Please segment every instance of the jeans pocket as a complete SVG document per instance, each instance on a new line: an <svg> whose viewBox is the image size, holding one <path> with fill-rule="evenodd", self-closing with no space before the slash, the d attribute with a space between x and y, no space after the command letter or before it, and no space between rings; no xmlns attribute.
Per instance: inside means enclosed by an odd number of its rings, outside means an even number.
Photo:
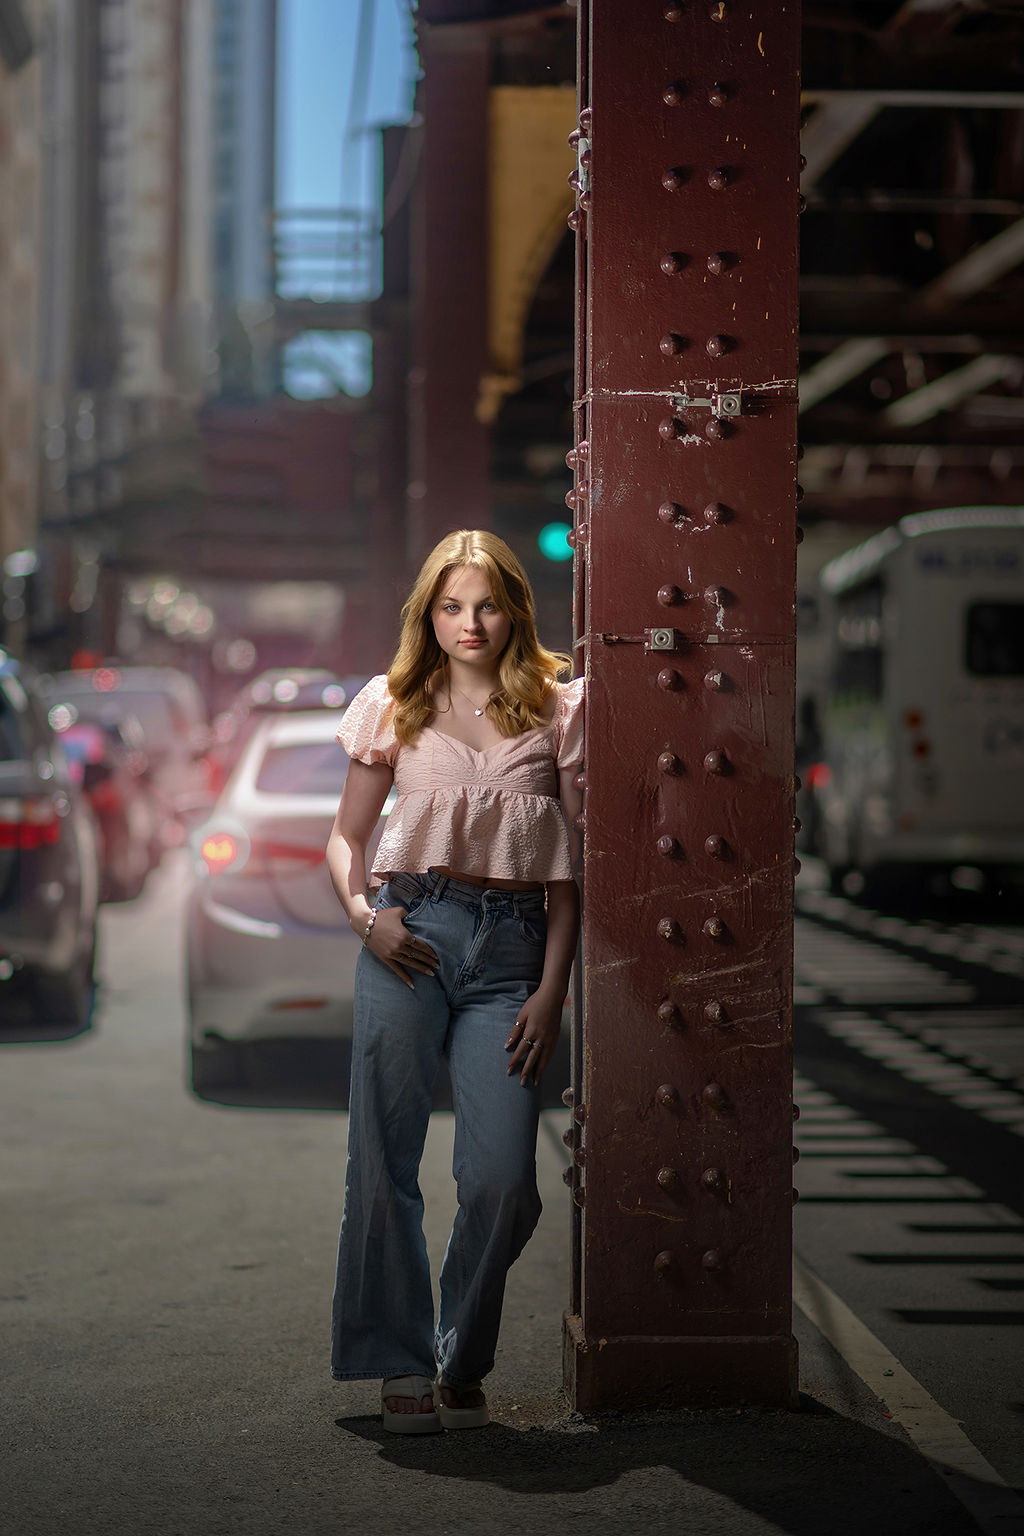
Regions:
<svg viewBox="0 0 1024 1536"><path fill-rule="evenodd" d="M547 931L546 917L543 913L525 913L519 915L518 924L520 933L525 942L533 945L542 946L546 943Z"/></svg>
<svg viewBox="0 0 1024 1536"><path fill-rule="evenodd" d="M413 876L402 874L388 881L382 888L378 906L389 907L404 907L410 918L429 898L432 892Z"/></svg>

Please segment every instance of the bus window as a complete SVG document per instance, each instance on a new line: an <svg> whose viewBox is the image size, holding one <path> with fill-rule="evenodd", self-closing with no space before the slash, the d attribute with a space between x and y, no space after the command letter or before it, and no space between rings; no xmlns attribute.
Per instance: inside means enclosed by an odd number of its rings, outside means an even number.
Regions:
<svg viewBox="0 0 1024 1536"><path fill-rule="evenodd" d="M848 698L881 699L883 692L883 656L882 583L876 579L840 595L837 604L836 646L833 671L833 689L837 695Z"/></svg>
<svg viewBox="0 0 1024 1536"><path fill-rule="evenodd" d="M966 669L975 676L996 677L1024 676L1024 603L976 603L966 611Z"/></svg>

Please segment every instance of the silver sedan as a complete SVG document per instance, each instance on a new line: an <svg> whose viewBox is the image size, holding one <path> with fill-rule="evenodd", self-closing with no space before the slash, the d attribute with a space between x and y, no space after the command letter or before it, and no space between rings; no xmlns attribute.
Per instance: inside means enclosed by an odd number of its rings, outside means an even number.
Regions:
<svg viewBox="0 0 1024 1536"><path fill-rule="evenodd" d="M238 1080L241 1048L248 1041L289 1038L344 1038L351 1035L354 970L360 946L332 889L323 857L349 763L335 737L340 711L318 710L266 718L251 738L207 821L192 834L196 873L187 913L187 993L192 1087L200 1096Z"/></svg>

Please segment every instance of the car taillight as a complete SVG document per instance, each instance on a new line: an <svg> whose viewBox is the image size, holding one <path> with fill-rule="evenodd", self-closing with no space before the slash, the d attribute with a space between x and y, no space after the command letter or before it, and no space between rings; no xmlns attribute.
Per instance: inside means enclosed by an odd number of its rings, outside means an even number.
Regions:
<svg viewBox="0 0 1024 1536"><path fill-rule="evenodd" d="M913 756L919 759L924 759L930 756L932 749L930 741L922 734L917 734L910 739L910 749ZM904 723L908 731L919 733L923 732L925 721L923 712L918 708L910 708L905 712Z"/></svg>
<svg viewBox="0 0 1024 1536"><path fill-rule="evenodd" d="M89 790L89 796L94 810L99 814L113 814L120 810L123 804L123 798L119 788L113 780L108 778L95 783Z"/></svg>
<svg viewBox="0 0 1024 1536"><path fill-rule="evenodd" d="M211 828L203 834L199 843L200 857L211 875L226 873L237 874L243 873L254 876L309 869L324 863L325 847L293 843L280 838L264 837L250 837L239 827L226 828Z"/></svg>
<svg viewBox="0 0 1024 1536"><path fill-rule="evenodd" d="M808 786L813 789L821 789L827 787L832 782L832 771L829 765L823 762L819 762L810 766L806 774Z"/></svg>
<svg viewBox="0 0 1024 1536"><path fill-rule="evenodd" d="M67 804L63 798L43 797L0 797L0 849L32 850L54 845L60 840L61 820L67 809Z"/></svg>
<svg viewBox="0 0 1024 1536"><path fill-rule="evenodd" d="M210 831L203 838L198 851L210 875L230 871L235 872L243 868L248 858L249 846L247 841L231 833L224 831Z"/></svg>

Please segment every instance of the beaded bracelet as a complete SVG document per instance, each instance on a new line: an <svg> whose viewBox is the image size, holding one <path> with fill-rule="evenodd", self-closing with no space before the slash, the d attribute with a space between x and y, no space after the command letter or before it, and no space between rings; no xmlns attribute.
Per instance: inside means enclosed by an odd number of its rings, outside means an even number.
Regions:
<svg viewBox="0 0 1024 1536"><path fill-rule="evenodd" d="M375 923L378 913L375 907L371 912L368 922L364 931L362 942L364 947L366 946Z"/></svg>

